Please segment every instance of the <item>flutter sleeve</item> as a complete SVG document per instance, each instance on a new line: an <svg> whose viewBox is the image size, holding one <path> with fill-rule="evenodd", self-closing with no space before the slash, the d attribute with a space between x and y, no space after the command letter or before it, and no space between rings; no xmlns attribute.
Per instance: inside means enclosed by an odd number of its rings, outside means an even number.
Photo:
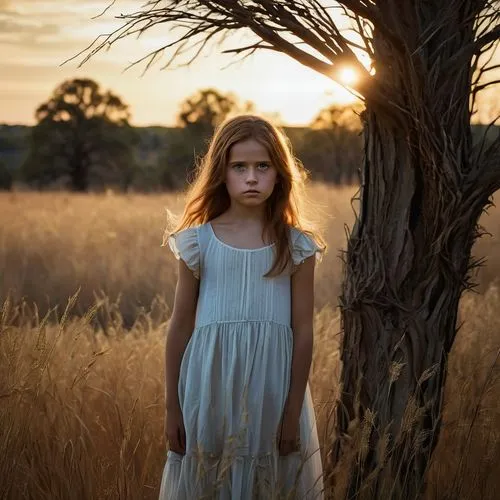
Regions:
<svg viewBox="0 0 500 500"><path fill-rule="evenodd" d="M295 267L300 265L303 261L314 254L317 262L321 262L325 248L319 247L311 237L299 230L295 230L292 236L292 259Z"/></svg>
<svg viewBox="0 0 500 500"><path fill-rule="evenodd" d="M200 252L198 236L198 232L196 227L192 227L170 235L167 240L168 244L176 259L182 259L193 273L196 278L200 279Z"/></svg>

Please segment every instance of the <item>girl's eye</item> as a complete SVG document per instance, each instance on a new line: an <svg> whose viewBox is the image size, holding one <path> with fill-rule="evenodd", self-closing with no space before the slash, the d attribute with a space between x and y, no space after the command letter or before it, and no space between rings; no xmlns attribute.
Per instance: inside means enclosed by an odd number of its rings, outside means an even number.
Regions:
<svg viewBox="0 0 500 500"><path fill-rule="evenodd" d="M237 163L232 165L232 168L238 171L243 171L245 168L246 170L246 165L241 163ZM264 171L270 168L270 165L267 163L261 163L257 165L257 168Z"/></svg>

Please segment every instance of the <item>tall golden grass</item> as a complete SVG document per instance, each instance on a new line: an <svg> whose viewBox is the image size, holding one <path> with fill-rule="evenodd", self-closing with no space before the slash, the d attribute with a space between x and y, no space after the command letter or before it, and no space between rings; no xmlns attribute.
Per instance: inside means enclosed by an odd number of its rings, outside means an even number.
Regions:
<svg viewBox="0 0 500 500"><path fill-rule="evenodd" d="M174 294L176 269L174 257L161 244L166 208L179 212L183 200L181 195L90 195L14 193L0 195L0 279L0 498L64 499L69 498L156 498L165 459L163 365L164 335ZM500 346L500 296L499 211L493 208L482 222L494 236L478 241L474 253L490 257L486 267L478 273L478 294L467 293L461 301L460 314L461 328L449 360L443 427L430 467L425 497L431 499L453 498L496 499L500 482L500 390L498 353ZM324 207L323 223L330 250L317 270L315 329L315 349L310 381L317 410L318 428L324 457L333 436L332 410L337 392L339 315L336 306L342 272L337 254L345 247L345 224L352 225L353 217L350 201L354 189L335 189L317 183L310 194Z"/></svg>

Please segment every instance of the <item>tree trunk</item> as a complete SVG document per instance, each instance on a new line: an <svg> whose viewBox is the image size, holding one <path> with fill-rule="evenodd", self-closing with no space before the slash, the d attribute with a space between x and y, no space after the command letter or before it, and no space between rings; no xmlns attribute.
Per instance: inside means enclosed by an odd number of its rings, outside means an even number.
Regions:
<svg viewBox="0 0 500 500"><path fill-rule="evenodd" d="M455 338L458 307L461 294L469 286L470 253L477 234L476 223L489 196L478 194L471 172L472 142L469 111L470 77L467 66L448 89L429 86L429 70L434 71L435 82L450 82L450 75L439 74L441 67L434 64L438 51L444 60L474 37L470 23L453 37L444 28L412 63L412 71L397 71L396 66L410 60L399 59L375 38L379 79L388 99L396 100L399 112L391 117L368 102L364 117L365 155L363 169L359 217L352 232L345 257L344 281L341 302L343 333L341 353L341 393L337 414L337 438L332 455L337 467L350 471L341 487L347 498L413 499L421 496L428 461L438 439L448 354ZM432 13L421 13L420 23L431 22ZM397 74L410 75L406 80L397 80ZM408 21L401 11L402 27Z"/></svg>
<svg viewBox="0 0 500 500"><path fill-rule="evenodd" d="M83 151L83 149L79 143L77 143L71 162L71 176L72 190L76 192L87 192L89 183L89 163L88 154Z"/></svg>

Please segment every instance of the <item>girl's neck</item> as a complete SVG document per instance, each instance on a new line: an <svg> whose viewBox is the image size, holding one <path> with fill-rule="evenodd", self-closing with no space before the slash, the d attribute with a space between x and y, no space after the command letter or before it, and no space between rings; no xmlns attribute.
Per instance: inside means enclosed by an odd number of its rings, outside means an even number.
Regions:
<svg viewBox="0 0 500 500"><path fill-rule="evenodd" d="M253 223L258 222L262 224L266 223L265 222L265 205L261 207L257 207L249 209L245 207L241 207L231 206L222 216L226 221L237 222L251 222Z"/></svg>

